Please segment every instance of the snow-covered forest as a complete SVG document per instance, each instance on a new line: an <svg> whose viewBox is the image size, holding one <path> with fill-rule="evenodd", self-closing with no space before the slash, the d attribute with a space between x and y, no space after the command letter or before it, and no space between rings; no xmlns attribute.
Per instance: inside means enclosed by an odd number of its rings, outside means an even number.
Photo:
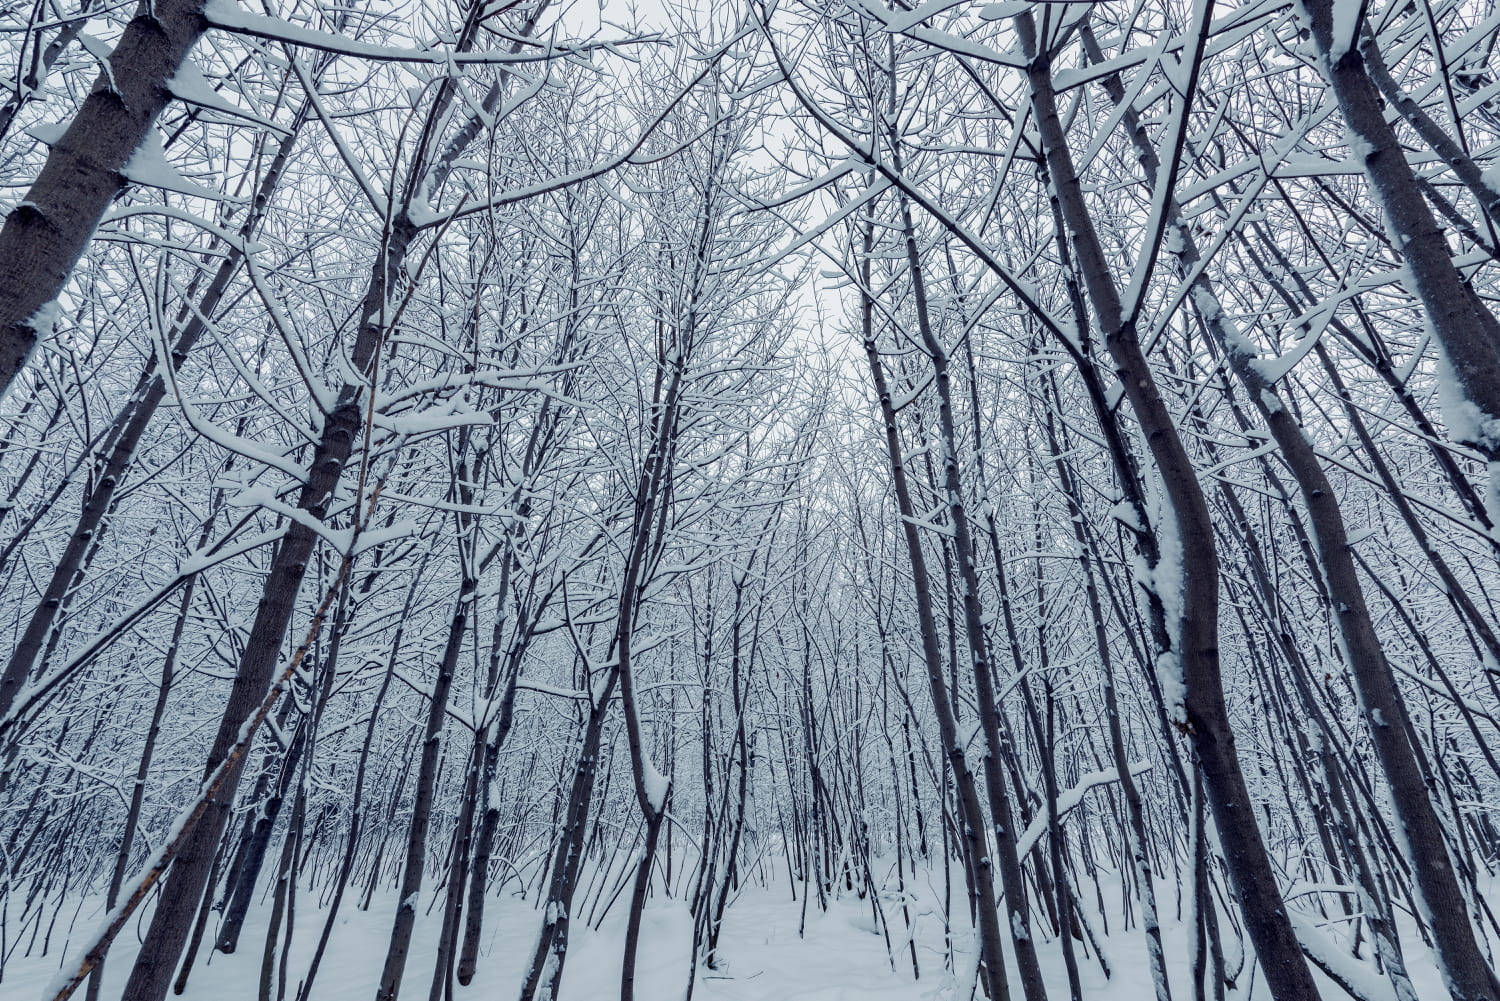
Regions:
<svg viewBox="0 0 1500 1001"><path fill-rule="evenodd" d="M740 0L711 4L520 0L0 0L0 998L222 1001L590 1001L971 1001L1500 1001L1500 7L1492 0Z"/></svg>

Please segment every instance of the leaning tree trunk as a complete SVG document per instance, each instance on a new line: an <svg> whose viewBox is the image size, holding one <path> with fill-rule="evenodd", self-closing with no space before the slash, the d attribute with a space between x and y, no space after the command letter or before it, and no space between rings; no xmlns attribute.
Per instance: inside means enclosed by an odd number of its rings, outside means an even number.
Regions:
<svg viewBox="0 0 1500 1001"><path fill-rule="evenodd" d="M125 876L141 817L145 790L168 699L171 693L183 634L190 612L196 586L196 578L185 586L166 654L163 661L157 696L136 771L125 826L120 838L120 845L106 895L106 910L115 908ZM86 1001L97 1001L105 973L102 961L94 970L87 989ZM214 514L205 520L199 541L200 550L207 542Z"/></svg>
<svg viewBox="0 0 1500 1001"><path fill-rule="evenodd" d="M412 166L401 205L391 212L360 308L360 319L347 370L353 378L341 386L323 424L297 505L307 518L293 521L278 546L208 762L207 774L217 768L270 685L282 636L289 625L298 592L318 536L310 526L325 518L365 418L362 410L372 389L378 351L399 308L396 295L409 271L407 259L420 231L411 214L413 199L437 189L454 168L459 155L490 120L503 92L497 82L442 148ZM230 812L243 765L242 758L225 775L203 815L193 827L174 862L144 944L125 991L125 1001L162 1001L188 931L188 915L208 876L211 859ZM430 124L445 121L455 99L456 83L450 79L443 84L426 118ZM465 50L471 43L484 7L472 6L463 25L458 47Z"/></svg>
<svg viewBox="0 0 1500 1001"><path fill-rule="evenodd" d="M399 993L415 923L418 900L424 879L427 840L436 785L443 724L457 666L467 628L473 596L478 584L473 554L475 525L473 516L467 513L473 501L474 483L470 478L467 451L471 436L467 427L460 433L452 494L460 512L455 517L458 539L458 560L461 576L447 637L429 701L417 782L396 913L384 965L376 995L377 1001L395 1001Z"/></svg>
<svg viewBox="0 0 1500 1001"><path fill-rule="evenodd" d="M661 775L649 760L638 715L632 659L635 622L646 583L647 563L661 541L654 531L659 506L665 505L669 493L670 459L674 452L686 352L678 347L663 401L654 405L653 443L636 489L635 523L619 596L614 647L635 794L645 827L645 843L630 901L622 967L620 1001L632 1001L641 922L671 782Z"/></svg>
<svg viewBox="0 0 1500 1001"><path fill-rule="evenodd" d="M352 875L362 831L362 812L368 768L375 733L402 651L406 626L426 564L425 558L412 578L397 623L381 682L371 707L360 751L357 757L352 791L349 800L349 824L339 868L333 880L333 892L319 937L303 980L297 992L297 1001L308 1001Z"/></svg>
<svg viewBox="0 0 1500 1001"><path fill-rule="evenodd" d="M105 520L146 429L167 393L167 385L153 356L129 400L118 413L104 439L110 454L100 459L73 530L43 592L0 677L0 719L6 715L35 667L48 635L57 629L67 593L81 583L86 555L98 546ZM209 326L207 318L215 315L244 259L243 242L226 248L224 256L201 300L195 305L184 306L177 318L179 332L172 345L170 363L174 371L181 367L189 351ZM263 175L252 205L237 234L247 242L257 229L284 174L306 107L302 109Z"/></svg>
<svg viewBox="0 0 1500 1001"><path fill-rule="evenodd" d="M870 262L874 249L873 225L865 225L860 272L862 285L861 326L863 345L880 409L890 472L911 570L923 661L945 758L950 766L958 801L960 837L966 844L965 857L974 863L965 867L978 924L983 987L991 1001L1010 1001L994 881L994 869L984 835L984 816L975 775L969 765L950 700L925 556L915 519L918 515L912 498L898 434L897 416L875 340Z"/></svg>
<svg viewBox="0 0 1500 1001"><path fill-rule="evenodd" d="M1500 472L1500 324L1452 263L1448 241L1428 206L1395 132L1385 116L1385 103L1370 74L1359 38L1364 19L1362 6L1357 16L1341 21L1335 17L1333 0L1306 0L1301 7L1322 65L1345 119L1353 147L1408 268L1411 287L1421 301L1447 367L1452 371L1439 377L1456 382L1457 398L1444 406L1451 436L1480 450L1491 463L1490 507L1500 504L1500 490L1493 481ZM1500 996L1500 986L1492 976L1473 979L1461 970L1449 970L1456 996L1462 999ZM1480 198L1489 211L1500 191Z"/></svg>
<svg viewBox="0 0 1500 1001"><path fill-rule="evenodd" d="M1101 562L1093 535L1087 528L1077 478L1060 445L1050 409L1044 423L1051 459L1057 466L1059 481L1070 508L1072 525L1095 642L1094 648L1102 674L1102 689L1111 750L1127 815L1125 851L1129 853L1132 878L1141 903L1141 918L1157 1001L1172 1001L1156 899L1155 878L1151 863L1142 797L1131 771L1125 743L1115 682L1115 670L1094 565Z"/></svg>
<svg viewBox="0 0 1500 1001"><path fill-rule="evenodd" d="M1084 282L1123 388L1144 434L1162 481L1180 549L1180 606L1175 660L1181 671L1182 726L1191 737L1207 789L1209 803L1249 934L1276 1001L1315 1001L1319 995L1281 899L1274 869L1254 817L1253 806L1239 762L1222 686L1218 650L1219 565L1211 515L1191 459L1159 390L1131 318L1125 316L1111 270L1097 235L1059 118L1052 84L1050 56L1039 52L1034 20L1029 12L1017 16L1015 24L1027 57L1032 107L1046 164L1065 219Z"/></svg>
<svg viewBox="0 0 1500 1001"><path fill-rule="evenodd" d="M610 668L590 709L584 736L575 765L561 828L554 835L555 846L542 926L519 997L523 1001L556 1000L567 953L572 917L572 906L583 855L586 829L599 761L603 730L609 702L617 683L618 673Z"/></svg>
<svg viewBox="0 0 1500 1001"><path fill-rule="evenodd" d="M147 140L152 127L171 97L170 82L208 25L204 15L207 0L143 0L69 127L54 144L38 177L0 228L0 395L4 394L41 337L51 332L57 299L110 203L127 183L126 165Z"/></svg>
<svg viewBox="0 0 1500 1001"><path fill-rule="evenodd" d="M984 739L984 775L1014 951L1026 1001L1046 1001L1047 993L1033 939L1025 881L1018 853L1012 795L1006 788L1002 753L1008 742L1002 735L999 700L994 689L993 671L975 561L976 548L964 496L948 354L932 327L925 278L909 206L903 197L900 203L902 239L912 286L915 313L922 345L931 363L938 402L940 452L947 511L954 534L953 552L959 573L962 617L968 645L979 720ZM1019 785L1012 791L1017 799L1024 794ZM981 901L983 907L993 906L992 901Z"/></svg>
<svg viewBox="0 0 1500 1001"><path fill-rule="evenodd" d="M1338 498L1307 436L1244 349L1244 337L1231 327L1209 281L1200 273L1193 286L1193 301L1206 327L1226 354L1229 365L1264 420L1299 488L1308 513L1317 556L1347 654L1347 661L1377 755L1389 787L1403 846L1424 904L1445 979L1457 1001L1500 999L1500 985L1481 952L1468 919L1468 905L1459 883L1418 753L1409 738L1411 728L1406 704L1381 645L1359 580ZM1197 262L1196 248L1186 226L1176 221L1183 272L1191 272Z"/></svg>
<svg viewBox="0 0 1500 1001"><path fill-rule="evenodd" d="M203 891L218 841L228 821L243 765L243 758L230 771L185 842L169 873L145 940L122 997L128 1001L163 1001L191 926L193 907ZM211 775L237 740L242 725L260 703L270 685L280 649L318 535L305 521L292 521L277 548L204 772ZM322 434L308 466L308 478L298 497L298 509L318 523L325 517L363 421L360 404L367 387L346 382L325 419ZM369 374L385 329L388 298L416 231L408 222L396 221L363 300L361 323L350 361L354 373Z"/></svg>
<svg viewBox="0 0 1500 1001"><path fill-rule="evenodd" d="M1500 990L1475 941L1464 898L1448 852L1442 823L1431 800L1418 754L1406 736L1410 730L1406 705L1378 638L1357 574L1339 501L1308 438L1244 348L1246 341L1227 318L1211 281L1201 269L1196 242L1175 201L1169 196L1166 211L1182 273L1192 276L1192 300L1204 324L1271 433L1300 490L1309 515L1317 557L1347 653L1348 662L1382 769L1385 773L1419 892L1428 908L1435 943L1446 969L1464 971L1460 979L1470 987L1483 986L1490 994L1455 994L1459 997L1497 997ZM1160 159L1132 109L1127 111L1123 120L1148 184L1159 184ZM1123 95L1111 88L1111 97L1119 102Z"/></svg>

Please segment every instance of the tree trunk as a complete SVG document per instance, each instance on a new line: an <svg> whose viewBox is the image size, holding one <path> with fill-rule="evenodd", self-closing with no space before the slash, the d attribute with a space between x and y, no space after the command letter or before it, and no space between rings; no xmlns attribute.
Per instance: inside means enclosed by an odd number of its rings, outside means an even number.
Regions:
<svg viewBox="0 0 1500 1001"><path fill-rule="evenodd" d="M142 3L122 34L105 67L66 131L54 144L37 179L0 228L0 397L4 394L40 339L52 330L59 295L109 205L127 182L126 165L147 140L159 115L172 96L168 85L207 26L204 0L151 0Z"/></svg>
<svg viewBox="0 0 1500 1001"><path fill-rule="evenodd" d="M1166 657L1168 669L1180 671L1182 727L1191 737L1208 791L1207 797L1250 935L1276 1001L1315 1001L1319 996L1281 900L1273 867L1256 823L1227 712L1220 673L1218 637L1218 557L1211 517L1195 470L1140 345L1133 319L1123 315L1119 294L1087 208L1057 111L1048 56L1039 54L1034 21L1028 11L1015 19L1027 58L1033 110L1053 188L1057 192L1086 287L1125 392L1145 436L1166 493L1180 550L1180 607L1176 650Z"/></svg>

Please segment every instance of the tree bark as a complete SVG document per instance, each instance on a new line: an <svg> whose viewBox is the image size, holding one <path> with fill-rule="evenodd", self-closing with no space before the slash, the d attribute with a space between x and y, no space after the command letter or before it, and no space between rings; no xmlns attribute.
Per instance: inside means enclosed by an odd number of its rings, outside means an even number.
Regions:
<svg viewBox="0 0 1500 1001"><path fill-rule="evenodd" d="M1361 163L1409 270L1412 289L1420 299L1459 394L1444 407L1451 435L1481 451L1491 462L1492 480L1500 459L1500 325L1451 261L1448 243L1418 185L1392 126L1385 118L1382 98L1370 75L1358 38L1364 8L1352 24L1337 26L1332 0L1306 0L1302 7L1325 74L1329 80L1349 130L1356 157ZM1497 990L1492 977L1488 983L1458 983L1459 991ZM1500 494L1492 482L1490 504L1500 503ZM1462 994L1462 1001L1485 994ZM1335 37L1342 28L1350 37Z"/></svg>
<svg viewBox="0 0 1500 1001"><path fill-rule="evenodd" d="M1276 876L1256 821L1237 753L1222 686L1218 647L1219 563L1211 516L1193 465L1141 347L1133 319L1123 314L1119 295L1088 210L1058 114L1051 79L1051 58L1039 50L1033 18L1028 11L1015 19L1027 58L1033 109L1049 174L1069 230L1086 288L1125 393L1146 438L1166 494L1180 550L1180 607L1176 650L1167 659L1180 665L1183 694L1179 726L1190 735L1208 791L1207 797L1249 933L1276 1001L1315 1001L1319 995L1280 897Z"/></svg>
<svg viewBox="0 0 1500 1001"><path fill-rule="evenodd" d="M55 142L37 179L0 229L0 395L4 394L42 336L49 334L55 320L56 301L109 205L127 183L126 165L146 141L161 111L172 98L168 84L208 26L203 14L207 0L144 0L130 21L91 91L63 135Z"/></svg>

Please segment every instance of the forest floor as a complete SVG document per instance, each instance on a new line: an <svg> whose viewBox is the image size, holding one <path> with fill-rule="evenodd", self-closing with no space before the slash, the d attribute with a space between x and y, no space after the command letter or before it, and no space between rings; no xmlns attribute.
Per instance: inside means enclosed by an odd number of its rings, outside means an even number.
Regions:
<svg viewBox="0 0 1500 1001"><path fill-rule="evenodd" d="M830 900L827 912L794 898L785 879L766 888L750 885L728 910L717 969L699 969L694 1001L969 1001L973 993L973 936L967 925L953 929L956 970L945 962L941 871L930 885L908 885L908 904L920 977L914 977L899 898L881 902L890 928L890 948L868 900L849 892ZM347 897L312 993L312 1001L371 1001L375 994L396 904L395 893L376 894L369 910L360 910ZM456 987L455 1000L507 1001L517 995L541 920L533 900L508 896L490 898L478 975L469 987ZM682 901L656 899L646 908L636 993L640 1001L679 1001L684 997L693 923ZM1112 974L1106 977L1092 950L1076 944L1084 998L1150 1001L1155 995L1140 928L1120 929L1118 889L1103 888L1111 914L1109 935L1093 915ZM598 929L576 924L562 982L561 1001L605 1001L618 997L626 902L621 898ZM182 1001L256 1001L270 907L264 901L251 911L236 954L212 953L193 972ZM12 919L0 992L3 1001L41 1001L61 962L63 928L54 928L48 955L29 955ZM432 894L424 894L401 996L409 1001L428 998L441 917L426 909ZM300 895L288 965L287 995L294 997L324 923L315 892ZM1192 944L1167 895L1163 931L1175 999L1192 998L1187 966ZM112 949L101 999L118 998L144 926L133 922ZM1422 945L1404 934L1413 981L1421 1001L1444 1001L1448 997ZM1069 996L1059 942L1049 938L1038 943L1043 967L1054 999ZM1270 997L1258 976L1242 975L1227 997L1239 1001ZM1377 998L1393 997L1389 984L1369 967L1355 966ZM85 903L76 918L75 935L87 933L99 919ZM1335 1001L1349 996L1317 973L1325 998ZM1014 967L1009 971L1013 999L1022 995ZM1228 965L1238 967L1239 955L1229 955Z"/></svg>

